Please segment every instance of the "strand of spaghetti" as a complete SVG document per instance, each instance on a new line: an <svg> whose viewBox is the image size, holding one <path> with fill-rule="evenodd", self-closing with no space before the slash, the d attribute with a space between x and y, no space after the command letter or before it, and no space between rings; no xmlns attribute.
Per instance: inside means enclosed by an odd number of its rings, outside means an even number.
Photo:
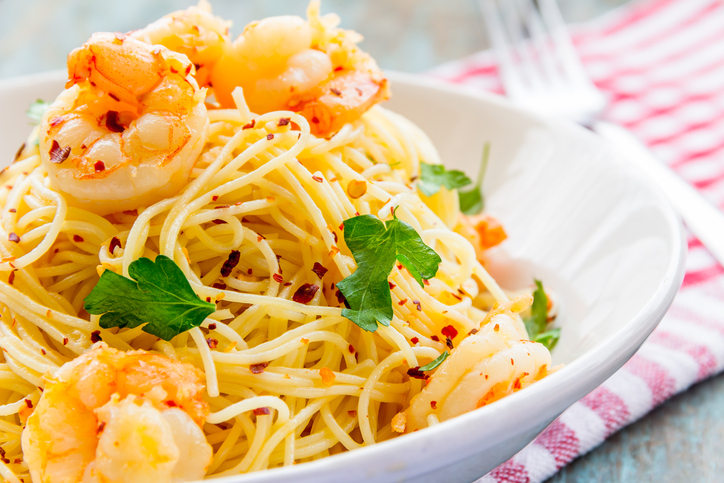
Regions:
<svg viewBox="0 0 724 483"><path fill-rule="evenodd" d="M286 403L277 397L273 396L258 396L252 398L246 399L230 405L222 410L215 413L211 413L207 418L207 422L211 424L218 424L229 420L236 417L242 413L266 407L270 407L278 411L277 422L283 424L290 420L290 410Z"/></svg>
<svg viewBox="0 0 724 483"><path fill-rule="evenodd" d="M409 343L394 327L389 326L379 325L377 330L380 336L386 339L393 347L397 347L402 353L410 368L419 366L416 356Z"/></svg>
<svg viewBox="0 0 724 483"><path fill-rule="evenodd" d="M508 302L509 299L505 293L478 260L473 261L473 272L483 284L488 291L495 297L498 302Z"/></svg>
<svg viewBox="0 0 724 483"><path fill-rule="evenodd" d="M214 454L212 463L207 470L207 474L213 473L229 456L229 454L240 437L244 427L237 421L235 421L231 429L226 435L217 451Z"/></svg>
<svg viewBox="0 0 724 483"><path fill-rule="evenodd" d="M233 475L246 472L251 466L258 455L261 451L268 436L271 425L271 415L257 416L257 423L252 442L242 460L238 465L229 470L216 474L219 476Z"/></svg>
<svg viewBox="0 0 724 483"><path fill-rule="evenodd" d="M43 306L33 300L29 297L5 282L0 281L0 292L4 297L4 303L10 307L13 311L27 317L31 314L39 316L49 314L47 316L53 320L74 328L90 332L94 328L93 324L88 321L53 310Z"/></svg>
<svg viewBox="0 0 724 483"><path fill-rule="evenodd" d="M0 460L0 476L1 476L10 483L21 483L21 481L15 474L7 465L6 463Z"/></svg>
<svg viewBox="0 0 724 483"><path fill-rule="evenodd" d="M152 218L170 209L176 201L178 197L173 197L161 201L149 207L139 214L132 227L129 233L124 250L123 257L123 276L129 277L128 270L129 266L138 256L146 242L146 238L148 234L150 222Z"/></svg>
<svg viewBox="0 0 724 483"><path fill-rule="evenodd" d="M12 264L8 262L0 262L0 271L7 271L22 268L38 260L44 254L45 254L55 241L65 220L67 209L67 204L61 195L44 187L40 181L31 177L31 183L32 187L41 193L48 199L54 200L56 207L56 213L45 236L41 242L29 252L13 261Z"/></svg>
<svg viewBox="0 0 724 483"><path fill-rule="evenodd" d="M385 372L397 365L404 359L404 355L400 352L393 352L377 365L367 379L358 403L358 416L360 423L360 431L365 444L373 444L375 440L369 421L369 412L370 398L373 386ZM416 356L434 359L439 356L439 352L431 348L423 347L412 348Z"/></svg>
<svg viewBox="0 0 724 483"><path fill-rule="evenodd" d="M209 347L204 336L199 327L193 327L189 332L196 345L201 357L203 363L206 380L206 388L210 397L219 397L219 389L215 364Z"/></svg>
<svg viewBox="0 0 724 483"><path fill-rule="evenodd" d="M298 426L304 423L308 420L333 398L325 397L313 402L308 405L288 421L280 428L270 436L255 459L250 469L253 471L264 469L268 464L268 459L271 453L278 444L291 432Z"/></svg>
<svg viewBox="0 0 724 483"><path fill-rule="evenodd" d="M13 208L17 210L19 207L23 197L26 195L30 187L32 175L27 175L20 173L14 181L12 188L8 194L5 204L7 210ZM15 231L17 224L16 220L17 214L8 213L3 215L2 223L4 231L8 234Z"/></svg>
<svg viewBox="0 0 724 483"><path fill-rule="evenodd" d="M339 441L339 442L343 444L347 450L352 450L361 447L361 445L353 440L349 435L339 424L331 412L328 406L324 406L320 411L322 418L329 429Z"/></svg>

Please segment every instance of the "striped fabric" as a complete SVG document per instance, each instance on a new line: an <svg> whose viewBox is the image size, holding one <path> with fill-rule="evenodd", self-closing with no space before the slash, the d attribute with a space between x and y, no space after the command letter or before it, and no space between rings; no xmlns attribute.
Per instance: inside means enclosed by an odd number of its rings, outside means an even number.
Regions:
<svg viewBox="0 0 724 483"><path fill-rule="evenodd" d="M607 117L631 130L660 158L719 207L724 209L724 0L647 0L635 2L600 19L573 29L574 40L581 57L595 83L611 99ZM689 236L687 270L683 285L672 307L660 325L634 357L613 377L569 409L524 450L480 480L484 482L540 482L577 457L589 451L618 429L635 421L672 396L695 383L720 372L724 367L724 272L697 239ZM442 66L429 73L436 77L492 91L502 92L493 58L488 51Z"/></svg>

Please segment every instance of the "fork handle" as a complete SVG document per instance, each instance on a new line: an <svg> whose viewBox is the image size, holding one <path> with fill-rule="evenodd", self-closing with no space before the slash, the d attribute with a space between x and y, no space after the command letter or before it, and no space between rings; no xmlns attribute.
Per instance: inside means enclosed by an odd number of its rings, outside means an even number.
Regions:
<svg viewBox="0 0 724 483"><path fill-rule="evenodd" d="M724 214L706 199L695 189L652 155L650 151L630 132L618 125L606 122L596 122L593 127L594 131L614 144L631 162L639 167L661 187L690 230L707 248L720 265L724 266Z"/></svg>

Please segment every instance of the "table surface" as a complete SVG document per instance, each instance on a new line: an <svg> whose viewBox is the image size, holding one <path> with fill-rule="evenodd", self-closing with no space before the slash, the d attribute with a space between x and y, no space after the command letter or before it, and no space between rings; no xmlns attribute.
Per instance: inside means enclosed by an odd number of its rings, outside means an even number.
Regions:
<svg viewBox="0 0 724 483"><path fill-rule="evenodd" d="M551 479L550 483L636 481L721 481L724 459L719 452L724 443L724 375L709 380L672 399L636 423L615 434L602 445L565 468ZM342 26L356 30L366 36L362 46L375 57L382 68L413 72L421 72L443 62L463 57L486 47L486 35L476 0L323 0L323 12L335 11L342 17ZM125 0L118 2L94 2L90 0L0 0L0 78L64 68L66 53L81 44L95 31L125 31L141 27L164 14L191 4L189 0ZM267 16L291 13L303 15L307 3L299 0L213 0L215 12L236 22L231 31L238 34L249 20ZM627 2L625 0L558 0L569 22L585 21Z"/></svg>

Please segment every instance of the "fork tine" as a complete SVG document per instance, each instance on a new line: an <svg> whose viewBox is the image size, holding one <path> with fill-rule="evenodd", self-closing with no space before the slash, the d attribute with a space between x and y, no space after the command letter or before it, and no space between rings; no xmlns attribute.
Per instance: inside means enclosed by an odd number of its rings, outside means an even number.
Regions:
<svg viewBox="0 0 724 483"><path fill-rule="evenodd" d="M514 64L511 48L511 44L506 34L504 27L494 0L480 0L479 3L483 12L483 16L495 54L498 60L500 71L500 76L506 91L510 95L515 95L525 92L525 87L523 81L520 77L517 69Z"/></svg>
<svg viewBox="0 0 724 483"><path fill-rule="evenodd" d="M534 0L511 0L518 5L522 21L526 26L531 38L531 45L534 50L540 65L541 75L551 84L550 88L560 88L562 84L561 73L557 56L552 48L550 36L546 30L544 22L537 7L536 6Z"/></svg>
<svg viewBox="0 0 724 483"><path fill-rule="evenodd" d="M588 76L578 55L573 44L572 40L555 0L538 0L539 9L550 36L555 46L558 56L561 61L561 66L569 78L580 85L593 86L592 82Z"/></svg>

